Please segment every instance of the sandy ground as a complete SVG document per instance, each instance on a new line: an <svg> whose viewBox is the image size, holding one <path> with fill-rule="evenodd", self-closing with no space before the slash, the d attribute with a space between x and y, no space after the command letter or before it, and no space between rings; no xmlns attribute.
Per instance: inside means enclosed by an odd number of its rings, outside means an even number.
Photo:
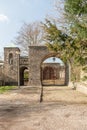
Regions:
<svg viewBox="0 0 87 130"><path fill-rule="evenodd" d="M19 90L13 90L7 93L3 94L0 95L0 130L17 130L15 129L22 130L87 130L87 95L85 95L69 88L63 87L45 87L44 90L43 102L41 103L39 103L39 98L40 96L38 92L40 91L36 90L35 89L35 93L32 92L32 88L28 87L27 88L23 88Z"/></svg>

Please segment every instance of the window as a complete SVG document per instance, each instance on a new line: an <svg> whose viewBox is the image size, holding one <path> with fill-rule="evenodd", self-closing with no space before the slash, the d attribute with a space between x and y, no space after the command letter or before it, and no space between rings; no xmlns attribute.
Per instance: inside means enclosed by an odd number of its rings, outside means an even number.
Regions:
<svg viewBox="0 0 87 130"><path fill-rule="evenodd" d="M13 54L11 52L9 55L9 64L12 65L13 65Z"/></svg>

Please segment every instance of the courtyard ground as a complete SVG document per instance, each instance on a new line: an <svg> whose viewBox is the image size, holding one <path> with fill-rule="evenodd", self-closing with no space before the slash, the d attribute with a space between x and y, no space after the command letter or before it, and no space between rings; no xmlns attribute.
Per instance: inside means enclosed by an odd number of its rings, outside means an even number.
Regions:
<svg viewBox="0 0 87 130"><path fill-rule="evenodd" d="M41 103L39 103L40 97L40 90L30 87L21 87L21 89L13 90L3 94L0 94L0 130L17 130L15 129L22 130L87 130L87 95L81 93L66 87L57 87L51 86L53 87L44 87L43 96L43 102Z"/></svg>

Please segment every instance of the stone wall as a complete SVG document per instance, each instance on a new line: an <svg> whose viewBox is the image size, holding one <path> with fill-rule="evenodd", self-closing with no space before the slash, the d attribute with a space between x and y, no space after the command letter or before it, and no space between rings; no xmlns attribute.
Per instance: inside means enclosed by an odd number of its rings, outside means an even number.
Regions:
<svg viewBox="0 0 87 130"><path fill-rule="evenodd" d="M77 83L76 86L76 90L83 93L87 95L87 84L81 83Z"/></svg>
<svg viewBox="0 0 87 130"><path fill-rule="evenodd" d="M62 74L62 71L63 73L64 71L63 76L65 80L65 66L61 66L60 63L43 63L41 67L42 69L42 80L43 78L43 72L44 70L47 71L46 67L47 68L52 68L53 69L53 73L54 73L52 77L54 77L54 79L60 79ZM45 77L46 77L46 76L45 75Z"/></svg>
<svg viewBox="0 0 87 130"><path fill-rule="evenodd" d="M3 63L4 62L0 61L0 86L4 84L4 76L3 67Z"/></svg>
<svg viewBox="0 0 87 130"><path fill-rule="evenodd" d="M60 58L58 55L56 56L56 53L54 53L48 50L49 49L45 46L29 46L29 82L31 86L40 86L41 84L41 65L44 60L50 57L54 57L55 56ZM66 85L68 85L69 79L69 68L67 64L65 68L66 68L66 78L65 79Z"/></svg>
<svg viewBox="0 0 87 130"><path fill-rule="evenodd" d="M28 66L29 64L29 60L28 56L20 56L20 66Z"/></svg>

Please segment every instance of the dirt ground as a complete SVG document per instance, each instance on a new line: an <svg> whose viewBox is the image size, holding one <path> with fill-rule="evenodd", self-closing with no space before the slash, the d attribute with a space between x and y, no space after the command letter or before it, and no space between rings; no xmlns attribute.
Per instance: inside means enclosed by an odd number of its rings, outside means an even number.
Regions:
<svg viewBox="0 0 87 130"><path fill-rule="evenodd" d="M43 102L41 103L39 103L39 99L40 95L39 96L39 91L35 90L35 93L32 92L32 88L28 87L24 87L19 90L13 90L4 94L1 94L0 97L0 130L17 130L15 129L22 130L87 130L87 95L85 95L69 88L63 87L44 87Z"/></svg>

